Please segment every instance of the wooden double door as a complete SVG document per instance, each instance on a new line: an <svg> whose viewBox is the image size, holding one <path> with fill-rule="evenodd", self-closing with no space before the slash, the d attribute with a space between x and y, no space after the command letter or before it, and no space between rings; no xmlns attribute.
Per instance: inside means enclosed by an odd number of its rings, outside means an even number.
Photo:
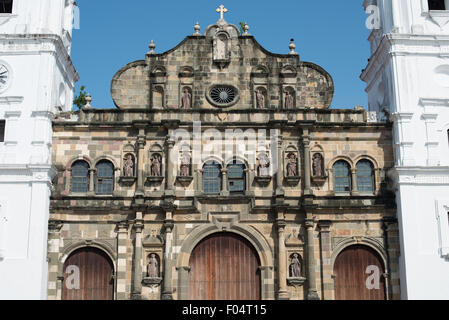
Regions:
<svg viewBox="0 0 449 320"><path fill-rule="evenodd" d="M340 253L336 260L334 265L335 285L335 296L336 300L386 300L385 289L384 269L382 261L377 252L369 247L360 245L355 245L347 248Z"/></svg>
<svg viewBox="0 0 449 320"><path fill-rule="evenodd" d="M247 240L237 235L230 233L220 233L209 236L196 246L191 255L190 262L189 285L189 300L259 300L261 297L261 282L259 266L260 266L257 252Z"/></svg>
<svg viewBox="0 0 449 320"><path fill-rule="evenodd" d="M66 261L64 265L64 277L62 299L65 300L113 300L114 295L113 265L107 254L101 250L90 247L80 249L71 254Z"/></svg>

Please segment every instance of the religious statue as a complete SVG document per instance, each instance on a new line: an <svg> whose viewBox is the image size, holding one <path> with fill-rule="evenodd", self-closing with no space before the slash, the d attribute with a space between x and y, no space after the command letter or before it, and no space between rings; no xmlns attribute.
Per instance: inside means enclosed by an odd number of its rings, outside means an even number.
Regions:
<svg viewBox="0 0 449 320"><path fill-rule="evenodd" d="M290 277L293 278L300 278L301 276L301 264L299 259L299 255L296 253L292 256L291 260L290 269Z"/></svg>
<svg viewBox="0 0 449 320"><path fill-rule="evenodd" d="M285 101L285 108L288 109L293 109L294 107L294 98L290 91L286 91L285 94L286 94Z"/></svg>
<svg viewBox="0 0 449 320"><path fill-rule="evenodd" d="M264 177L269 176L269 171L270 161L268 156L264 153L262 153L259 157L259 176Z"/></svg>
<svg viewBox="0 0 449 320"><path fill-rule="evenodd" d="M152 176L156 177L160 177L162 176L161 171L161 157L159 154L155 154L152 158L151 173Z"/></svg>
<svg viewBox="0 0 449 320"><path fill-rule="evenodd" d="M318 153L313 156L313 176L316 177L321 177L325 176L323 174L322 158L321 154Z"/></svg>
<svg viewBox="0 0 449 320"><path fill-rule="evenodd" d="M191 102L192 96L188 89L186 87L183 91L181 108L187 109L191 108Z"/></svg>
<svg viewBox="0 0 449 320"><path fill-rule="evenodd" d="M191 158L188 152L184 152L181 157L181 167L180 165L181 170L180 175L184 177L186 177L190 176L190 172Z"/></svg>
<svg viewBox="0 0 449 320"><path fill-rule="evenodd" d="M134 175L134 163L133 156L130 154L129 154L125 157L124 168L124 176L127 177L133 177Z"/></svg>
<svg viewBox="0 0 449 320"><path fill-rule="evenodd" d="M154 253L153 252L150 256L149 261L147 267L147 276L150 278L158 278L159 276L159 263Z"/></svg>
<svg viewBox="0 0 449 320"><path fill-rule="evenodd" d="M296 177L297 175L297 158L295 154L291 153L288 156L287 172L287 176L290 177Z"/></svg>
<svg viewBox="0 0 449 320"><path fill-rule="evenodd" d="M264 95L262 90L260 89L256 91L257 108L260 109L261 109L265 107L265 95Z"/></svg>

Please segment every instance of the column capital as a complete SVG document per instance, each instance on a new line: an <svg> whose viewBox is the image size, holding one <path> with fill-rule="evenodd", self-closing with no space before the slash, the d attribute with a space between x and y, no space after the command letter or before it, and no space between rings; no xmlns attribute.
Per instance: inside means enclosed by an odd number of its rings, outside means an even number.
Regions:
<svg viewBox="0 0 449 320"><path fill-rule="evenodd" d="M320 229L320 232L324 233L328 233L330 232L330 228L332 224L332 221L328 220L321 220L317 222Z"/></svg>
<svg viewBox="0 0 449 320"><path fill-rule="evenodd" d="M172 149L174 147L175 143L176 142L169 137L168 136L165 142L166 146L170 149Z"/></svg>
<svg viewBox="0 0 449 320"><path fill-rule="evenodd" d="M309 228L313 228L315 224L315 219L313 218L309 219L306 219L305 222L305 227L309 229Z"/></svg>
<svg viewBox="0 0 449 320"><path fill-rule="evenodd" d="M144 224L142 219L136 219L134 223L133 228L134 228L136 232L141 233L144 227Z"/></svg>
<svg viewBox="0 0 449 320"><path fill-rule="evenodd" d="M162 122L162 126L163 126L167 129L175 129L179 128L180 122L182 121L178 120L163 120Z"/></svg>
<svg viewBox="0 0 449 320"><path fill-rule="evenodd" d="M164 226L166 234L167 233L171 233L174 227L174 220L170 219L168 219L164 221Z"/></svg>
<svg viewBox="0 0 449 320"><path fill-rule="evenodd" d="M285 220L286 219L277 219L276 221L276 225L279 231L283 232L284 231L287 224Z"/></svg>
<svg viewBox="0 0 449 320"><path fill-rule="evenodd" d="M128 231L129 224L128 221L121 221L122 222L118 222L116 225L118 232L119 233L123 233Z"/></svg>
<svg viewBox="0 0 449 320"><path fill-rule="evenodd" d="M59 233L62 228L64 224L63 221L55 220L50 220L48 224L48 231L51 233Z"/></svg>

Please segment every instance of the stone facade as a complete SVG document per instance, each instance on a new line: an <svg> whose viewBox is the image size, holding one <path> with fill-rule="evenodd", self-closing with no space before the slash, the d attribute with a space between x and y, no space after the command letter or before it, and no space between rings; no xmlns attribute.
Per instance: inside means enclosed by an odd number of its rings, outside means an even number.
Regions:
<svg viewBox="0 0 449 320"><path fill-rule="evenodd" d="M121 69L112 80L112 95L117 108L105 110L88 108L56 118L53 124L53 160L58 170L51 202L51 221L49 239L50 274L49 299L62 298L65 259L76 249L87 246L101 248L113 260L115 299L188 299L190 256L196 245L209 235L220 232L229 232L242 236L256 249L260 261L261 295L262 299L335 299L333 265L338 254L350 245L361 244L376 250L385 265L387 299L400 298L398 278L398 238L393 195L389 191L385 172L393 166L391 125L384 123L368 123L364 109L344 110L329 110L334 88L331 76L317 65L301 61L298 54L279 55L266 51L250 35L241 35L236 27L222 20L207 28L205 35L189 36L175 48L162 54L148 53L145 60L134 62ZM113 193L108 195L96 194L96 165L103 160L110 161L114 168ZM203 191L203 166L210 159L221 165L221 190L214 195ZM375 190L369 194L357 190L357 162L363 159L369 160L374 168ZM351 167L352 189L341 193L334 191L333 166L339 160L345 160ZM72 188L72 166L79 159L89 165L89 187L85 193L73 193ZM244 191L237 193L229 189L227 164L239 160L244 166ZM160 279L146 279L147 256L156 253L161 265ZM303 267L303 278L288 278L290 256L299 254ZM269 175L260 175L258 157L262 153L269 155ZM180 154L187 152L193 160L187 174L181 174ZM135 161L135 174L131 177L124 174L124 162L129 153ZM323 175L314 176L312 160L315 154L321 154ZM161 177L151 173L155 155L161 155ZM288 175L290 157L296 158L296 175ZM182 99L185 90L190 94L191 108L185 108ZM206 155L211 146L210 134L214 136L215 153ZM214 86L219 90L221 101L214 101ZM257 90L265 97L258 104Z"/></svg>

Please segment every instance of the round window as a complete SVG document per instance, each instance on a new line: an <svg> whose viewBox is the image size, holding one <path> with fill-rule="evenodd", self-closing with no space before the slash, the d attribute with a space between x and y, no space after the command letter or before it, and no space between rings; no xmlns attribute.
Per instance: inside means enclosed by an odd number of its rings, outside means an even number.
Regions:
<svg viewBox="0 0 449 320"><path fill-rule="evenodd" d="M207 97L210 103L218 107L229 107L235 104L238 100L239 96L238 89L232 86L228 85L215 85L210 88L208 92Z"/></svg>

